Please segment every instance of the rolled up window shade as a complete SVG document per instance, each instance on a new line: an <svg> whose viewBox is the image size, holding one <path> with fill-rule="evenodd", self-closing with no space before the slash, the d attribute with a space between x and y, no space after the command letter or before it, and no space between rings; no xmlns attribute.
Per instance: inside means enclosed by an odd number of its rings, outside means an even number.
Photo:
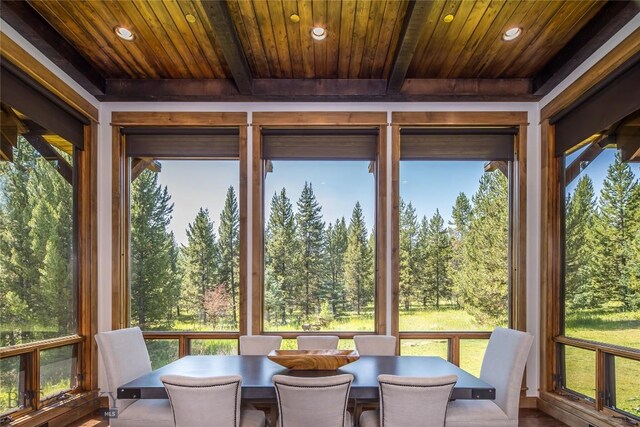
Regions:
<svg viewBox="0 0 640 427"><path fill-rule="evenodd" d="M596 133L607 132L610 127L636 111L640 110L640 52L604 81L586 93L572 106L550 118L550 123L555 126L555 156L562 156L565 152Z"/></svg>
<svg viewBox="0 0 640 427"><path fill-rule="evenodd" d="M299 160L303 159L328 160L375 160L377 151L378 128L312 128L302 128L300 129L262 129L263 158L270 160Z"/></svg>
<svg viewBox="0 0 640 427"><path fill-rule="evenodd" d="M47 90L30 77L18 70L10 64L4 62L0 68L0 101L18 111L43 128L65 139L79 149L84 149L84 126L90 123L90 121Z"/></svg>
<svg viewBox="0 0 640 427"><path fill-rule="evenodd" d="M170 128L130 127L121 129L126 141L126 155L130 157L175 158L206 158L235 159L239 158L239 128Z"/></svg>
<svg viewBox="0 0 640 427"><path fill-rule="evenodd" d="M480 160L489 161L500 160L509 161L514 159L514 143L518 130L514 128L403 128L401 131L400 160Z"/></svg>

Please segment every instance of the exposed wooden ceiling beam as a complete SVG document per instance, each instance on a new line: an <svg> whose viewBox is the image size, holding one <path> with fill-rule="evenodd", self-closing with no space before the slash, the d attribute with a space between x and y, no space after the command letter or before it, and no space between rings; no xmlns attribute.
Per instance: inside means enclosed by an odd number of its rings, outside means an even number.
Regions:
<svg viewBox="0 0 640 427"><path fill-rule="evenodd" d="M533 79L533 93L540 96L544 96L569 75L578 66L599 48L635 16L640 12L640 3L633 1L609 1L559 52Z"/></svg>
<svg viewBox="0 0 640 427"><path fill-rule="evenodd" d="M0 161L6 161L13 162L13 146L3 132L0 136Z"/></svg>
<svg viewBox="0 0 640 427"><path fill-rule="evenodd" d="M565 174L565 186L568 186L580 173L584 168L598 157L604 150L601 146L602 141L606 140L607 137L596 140L578 156L570 165L566 167Z"/></svg>
<svg viewBox="0 0 640 427"><path fill-rule="evenodd" d="M105 78L80 54L78 50L65 39L39 14L25 1L19 0L1 0L0 17L38 49L55 64L71 77L90 93L95 96L103 95L105 88Z"/></svg>
<svg viewBox="0 0 640 427"><path fill-rule="evenodd" d="M456 96L459 97L496 97L528 99L533 99L531 92L531 83L530 79L406 79L400 92L404 96L421 96L426 95L446 97Z"/></svg>
<svg viewBox="0 0 640 427"><path fill-rule="evenodd" d="M397 49L393 67L388 82L388 91L393 93L400 91L412 60L429 13L432 7L434 2L430 1L413 1L409 4L399 44Z"/></svg>
<svg viewBox="0 0 640 427"><path fill-rule="evenodd" d="M239 95L232 81L211 79L170 79L152 80L129 79L117 80L107 80L107 90L104 96L98 97L102 101L206 101L320 101L426 101L511 100L531 101L539 98L530 94L531 81L527 79L408 79L399 93L386 93L387 80L381 79L253 79L253 95Z"/></svg>
<svg viewBox="0 0 640 427"><path fill-rule="evenodd" d="M490 162L485 162L484 167L484 171L487 172L492 172L498 170L506 177L508 177L508 163L505 161L488 161Z"/></svg>
<svg viewBox="0 0 640 427"><path fill-rule="evenodd" d="M223 52L225 60L231 71L233 79L240 94L244 95L248 95L252 93L252 78L248 63L244 54L243 49L226 5L225 1L205 1L201 3L210 22L216 37L209 35L212 45L219 44Z"/></svg>
<svg viewBox="0 0 640 427"><path fill-rule="evenodd" d="M0 134L2 137L2 141L7 143L13 146L17 146L17 140L19 132L17 123L11 115L3 110L4 111L0 111Z"/></svg>
<svg viewBox="0 0 640 427"><path fill-rule="evenodd" d="M156 173L160 173L162 168L160 162L155 160L151 158L136 158L132 160L131 173L131 179L132 183L145 169L148 169Z"/></svg>
<svg viewBox="0 0 640 427"><path fill-rule="evenodd" d="M37 151L47 160L54 161L53 166L68 183L72 185L73 179L73 169L69 163L54 149L47 143L41 135L30 133L29 132L22 135L34 148Z"/></svg>
<svg viewBox="0 0 640 427"><path fill-rule="evenodd" d="M620 150L621 158L622 162L640 162L640 114L636 114L636 115L619 126L616 131L616 140L617 146Z"/></svg>

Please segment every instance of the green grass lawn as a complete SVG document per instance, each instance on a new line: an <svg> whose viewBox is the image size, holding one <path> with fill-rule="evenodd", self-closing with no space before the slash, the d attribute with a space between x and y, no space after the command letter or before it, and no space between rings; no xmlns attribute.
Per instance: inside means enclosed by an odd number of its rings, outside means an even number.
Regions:
<svg viewBox="0 0 640 427"><path fill-rule="evenodd" d="M640 311L630 312L622 312L616 307L607 307L606 309L573 311L567 309L565 335L570 337L584 339L637 349L640 349ZM616 407L640 418L640 362L622 358L615 357L616 393ZM595 398L595 354L591 351L573 348L566 346L566 387L592 398Z"/></svg>

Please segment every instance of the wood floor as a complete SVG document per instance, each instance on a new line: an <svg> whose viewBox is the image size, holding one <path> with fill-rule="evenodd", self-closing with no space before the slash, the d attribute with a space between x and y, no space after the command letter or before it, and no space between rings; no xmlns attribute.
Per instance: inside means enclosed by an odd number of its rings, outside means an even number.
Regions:
<svg viewBox="0 0 640 427"><path fill-rule="evenodd" d="M558 427L565 426L567 425L536 409L521 409L520 414L519 427ZM91 417L87 417L71 425L71 427L107 427L108 425L107 421L101 419L96 415Z"/></svg>

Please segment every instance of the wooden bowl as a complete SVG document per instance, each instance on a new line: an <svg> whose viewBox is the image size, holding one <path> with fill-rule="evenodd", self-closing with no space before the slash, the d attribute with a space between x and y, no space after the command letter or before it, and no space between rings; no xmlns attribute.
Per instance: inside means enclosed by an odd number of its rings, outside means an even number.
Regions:
<svg viewBox="0 0 640 427"><path fill-rule="evenodd" d="M345 365L353 362L359 359L359 355L357 351L353 350L274 350L269 353L267 357L274 362L291 370L335 370Z"/></svg>

